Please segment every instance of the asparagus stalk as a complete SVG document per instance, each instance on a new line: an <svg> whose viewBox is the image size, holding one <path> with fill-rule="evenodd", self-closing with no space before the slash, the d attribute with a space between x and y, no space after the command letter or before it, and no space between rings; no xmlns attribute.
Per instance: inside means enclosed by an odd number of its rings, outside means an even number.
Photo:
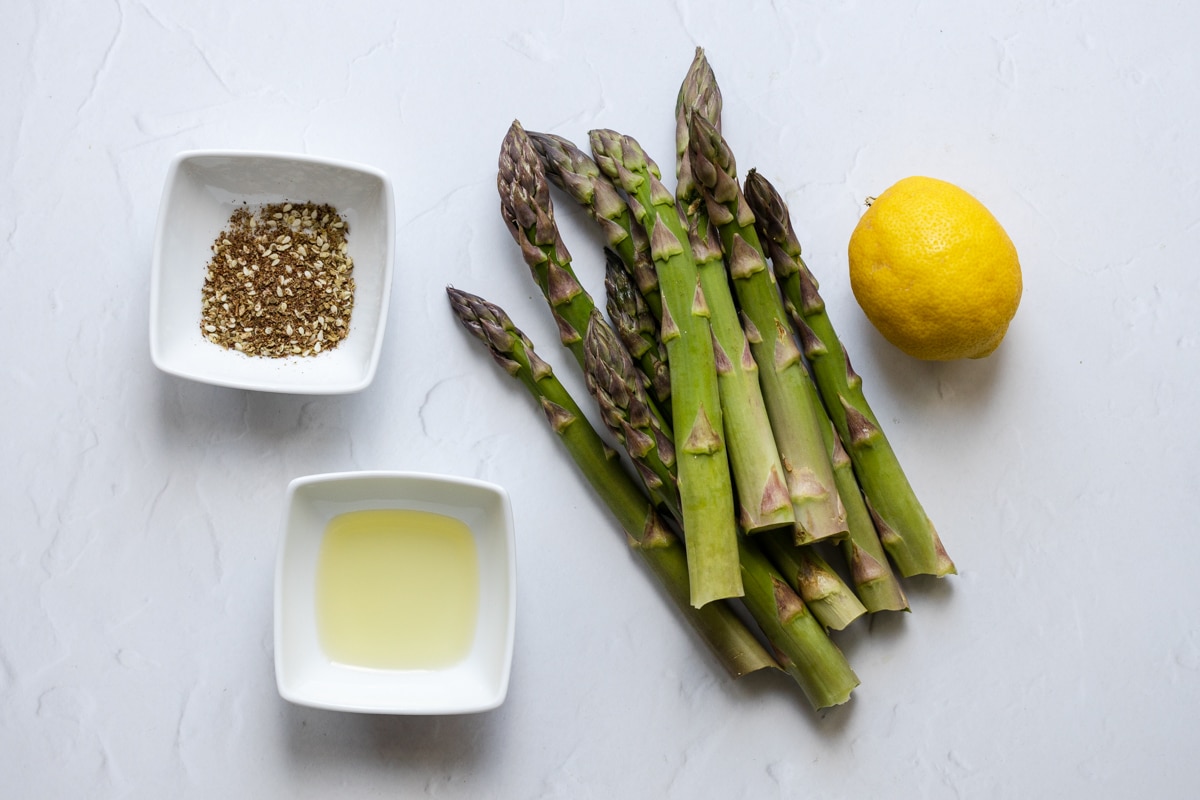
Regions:
<svg viewBox="0 0 1200 800"><path fill-rule="evenodd" d="M567 139L552 134L529 132L529 137L542 162L547 178L587 210L589 214L600 226L609 246L620 258L633 277L640 293L656 320L661 319L661 297L648 240L644 230L633 218L627 203L610 179L603 174L593 159Z"/></svg>
<svg viewBox="0 0 1200 800"><path fill-rule="evenodd" d="M690 238L700 287L708 305L719 391L734 486L738 498L739 522L743 531L751 533L782 527L794 528L796 520L782 462L776 446L759 379L759 371L740 322L731 292L719 242L710 228L708 216L702 212L693 217Z"/></svg>
<svg viewBox="0 0 1200 800"><path fill-rule="evenodd" d="M836 484L846 509L849 534L840 544L848 566L856 594L868 611L875 613L881 611L906 611L910 608L906 595L886 556L853 469L851 460L830 420L826 424Z"/></svg>
<svg viewBox="0 0 1200 800"><path fill-rule="evenodd" d="M902 575L933 574L941 577L957 571L917 498L862 390L862 379L853 371L848 356L829 320L817 282L801 258L801 249L782 196L755 171L747 178L747 194L771 247L772 260L787 299L797 313L796 327L805 353L812 366L824 404L849 454L880 539Z"/></svg>
<svg viewBox="0 0 1200 800"><path fill-rule="evenodd" d="M670 380L666 351L660 341L658 323L649 310L642 296L635 287L631 276L625 264L613 250L605 247L606 263L605 276L606 306L614 328L628 352L638 362L649 392L665 416L669 408Z"/></svg>
<svg viewBox="0 0 1200 800"><path fill-rule="evenodd" d="M739 521L746 533L797 524L785 475L758 379L758 369L740 321L725 267L724 252L706 211L691 168L691 158L688 153L689 128L692 116L700 115L717 128L721 123L721 92L702 48L697 48L676 100L676 195L688 228L701 287L708 304L719 376L719 386L735 487L738 491Z"/></svg>
<svg viewBox="0 0 1200 800"><path fill-rule="evenodd" d="M802 544L847 534L845 510L836 488L832 467L823 444L819 412L806 385L810 379L797 348L775 282L769 270L754 227L754 220L737 183L734 159L720 132L700 115L692 115L689 143L693 176L705 200L707 213L719 231L752 352L761 370L762 391L783 463L796 517L796 543Z"/></svg>
<svg viewBox="0 0 1200 800"><path fill-rule="evenodd" d="M647 230L662 294L663 310L661 336L668 353L671 378L672 417L676 430L677 466L694 606L724 597L739 596L744 592L738 560L737 526L719 393L708 305L699 285L688 235L681 222L672 194L660 182L658 170L634 139L607 130L595 130L588 135L599 169L627 193L636 220Z"/></svg>
<svg viewBox="0 0 1200 800"><path fill-rule="evenodd" d="M628 453L653 497L664 502L667 508L677 515L681 511L674 467L674 446L670 432L663 427L653 414L642 384L642 378L635 368L631 358L613 331L598 318L594 318L588 328L584 340L585 361L584 368L587 387L598 403L602 419Z"/></svg>
<svg viewBox="0 0 1200 800"><path fill-rule="evenodd" d="M675 605L724 667L734 677L778 665L728 603L716 602L699 609L691 607L685 551L677 537L672 533L593 428L576 403L554 375L548 364L538 357L531 343L500 308L468 293L448 288L452 310L465 327L488 348L496 362L508 373L518 379L539 403L551 426L587 480L626 532L628 543L658 579Z"/></svg>
<svg viewBox="0 0 1200 800"><path fill-rule="evenodd" d="M771 531L759 538L766 554L794 591L799 595L821 624L828 629L841 630L868 611L865 605L845 583L837 573L819 554L814 545L797 546L783 531Z"/></svg>
<svg viewBox="0 0 1200 800"><path fill-rule="evenodd" d="M504 139L500 153L497 185L501 200L501 211L510 233L518 244L535 280L550 304L563 345L570 349L579 364L583 364L583 335L593 317L599 315L592 299L578 280L571 265L571 256L562 239L555 220L548 184L540 162L528 136L518 121L514 121Z"/></svg>
<svg viewBox="0 0 1200 800"><path fill-rule="evenodd" d="M719 88L701 47L697 50L679 91L676 104L677 200L687 224L700 285L708 306L713 335L719 388L735 489L738 495L739 520L743 530L749 533L795 524L795 514L784 478L784 468L774 439L759 380L759 368L751 353L734 302L719 240L712 229L693 178L688 153L688 130L691 118L697 114L719 127L722 103Z"/></svg>

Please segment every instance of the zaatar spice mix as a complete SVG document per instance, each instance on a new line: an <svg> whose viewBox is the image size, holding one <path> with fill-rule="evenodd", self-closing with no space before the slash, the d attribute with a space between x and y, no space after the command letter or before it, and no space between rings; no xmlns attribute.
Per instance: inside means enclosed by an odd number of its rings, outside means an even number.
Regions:
<svg viewBox="0 0 1200 800"><path fill-rule="evenodd" d="M273 357L312 356L336 347L347 336L354 300L353 262L347 251L348 226L332 205L284 202L256 208L240 207L232 213L227 227L215 240L204 281L200 327L204 336L216 344L254 356Z"/></svg>

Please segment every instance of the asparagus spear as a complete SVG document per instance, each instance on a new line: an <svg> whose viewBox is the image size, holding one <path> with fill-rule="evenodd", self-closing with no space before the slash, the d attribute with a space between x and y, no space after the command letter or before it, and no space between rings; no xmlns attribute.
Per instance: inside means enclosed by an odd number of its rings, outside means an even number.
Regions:
<svg viewBox="0 0 1200 800"><path fill-rule="evenodd" d="M668 353L671 378L672 419L676 429L677 468L694 605L701 606L714 599L741 595L743 591L737 551L737 527L716 371L715 358L706 298L700 289L688 236L681 222L673 197L660 181L657 168L633 139L611 131L597 130L588 134L599 169L627 193L635 218L647 231L662 293L663 309L661 336Z"/></svg>
<svg viewBox="0 0 1200 800"><path fill-rule="evenodd" d="M707 213L718 228L753 355L761 370L762 391L783 463L797 519L796 542L802 544L847 534L845 511L837 491L832 468L823 444L819 412L805 383L811 381L797 348L773 278L769 270L754 227L754 220L737 183L734 159L720 132L700 115L692 115L689 143L693 175L705 200Z"/></svg>
<svg viewBox="0 0 1200 800"><path fill-rule="evenodd" d="M518 379L539 403L551 426L588 481L628 535L628 543L652 571L689 624L695 629L722 665L735 677L778 665L728 603L715 601L698 610L691 606L685 552L677 537L672 533L593 428L546 362L538 357L531 343L500 308L463 291L447 288L453 312L468 330L487 346L494 359L508 373Z"/></svg>
<svg viewBox="0 0 1200 800"><path fill-rule="evenodd" d="M634 286L631 276L623 262L613 250L605 248L606 262L605 279L606 305L613 327L631 356L638 361L648 389L665 417L669 408L670 380L666 351L660 341L658 323L650 312L642 296Z"/></svg>
<svg viewBox="0 0 1200 800"><path fill-rule="evenodd" d="M601 228L609 245L633 276L638 289L656 320L661 320L661 298L648 240L644 230L633 218L627 203L610 179L603 175L593 159L567 139L552 134L529 132L530 139L542 162L547 176L553 183L586 209Z"/></svg>
<svg viewBox="0 0 1200 800"><path fill-rule="evenodd" d="M741 529L751 533L783 526L794 526L796 519L759 381L759 368L753 357L734 303L720 243L711 227L692 175L688 150L688 126L693 115L699 115L719 127L722 102L716 80L701 48L697 48L692 62L679 91L676 106L677 177L678 183L676 196L687 224L700 285L707 302L713 334L719 387L735 489L738 493Z"/></svg>
<svg viewBox="0 0 1200 800"><path fill-rule="evenodd" d="M518 244L535 280L551 306L563 344L571 350L579 364L583 364L583 334L592 318L599 315L592 299L578 280L571 265L571 257L562 239L554 217L548 184L540 162L527 135L519 122L514 121L504 139L500 153L497 185L501 200L501 211L510 233Z"/></svg>
<svg viewBox="0 0 1200 800"><path fill-rule="evenodd" d="M862 390L861 379L853 370L848 357L829 320L817 282L801 258L801 249L782 196L763 178L754 171L747 178L747 196L771 246L772 260L787 299L798 314L796 325L805 354L810 361L825 407L848 451L882 543L902 575L931 574L943 577L956 571L933 526L919 502Z"/></svg>
<svg viewBox="0 0 1200 800"><path fill-rule="evenodd" d="M785 526L794 529L796 519L787 485L784 478L785 471L776 445L759 379L759 369L752 355L734 304L719 242L710 228L707 215L702 212L694 216L689 233L700 286L708 305L719 391L734 486L738 498L739 522L743 531L751 533Z"/></svg>
<svg viewBox="0 0 1200 800"><path fill-rule="evenodd" d="M668 509L678 515L680 508L674 465L674 445L670 434L653 415L639 375L629 355L613 331L598 318L594 318L588 328L584 340L585 361L584 368L587 387L598 403L602 419L628 453L653 497L664 501Z"/></svg>
<svg viewBox="0 0 1200 800"><path fill-rule="evenodd" d="M676 196L691 216L693 207L702 211L701 197L692 172L689 148L691 117L698 114L720 131L723 100L714 74L701 47L697 47L691 64L679 91L676 103L676 169L677 181Z"/></svg>

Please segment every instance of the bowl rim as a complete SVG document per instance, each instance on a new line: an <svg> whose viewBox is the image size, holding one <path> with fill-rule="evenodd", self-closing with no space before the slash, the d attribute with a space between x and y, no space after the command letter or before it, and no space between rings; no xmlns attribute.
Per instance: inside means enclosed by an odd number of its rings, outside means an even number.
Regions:
<svg viewBox="0 0 1200 800"><path fill-rule="evenodd" d="M514 651L517 604L517 577L515 524L510 496L504 486L485 480L435 472L404 470L353 470L310 474L293 478L286 489L274 568L273 607L273 657L277 691L284 700L302 706L355 713L424 716L478 713L495 709L505 702L510 681ZM500 504L500 530L507 555L502 571L507 592L504 610L504 645L500 659L496 691L481 701L415 709L407 706L386 703L372 704L339 702L306 695L285 684L283 660L283 632L285 557L289 542L289 522L297 493L306 487L380 479L402 483L428 481L451 487L465 487L491 494Z"/></svg>
<svg viewBox="0 0 1200 800"><path fill-rule="evenodd" d="M207 148L178 151L169 161L160 197L151 255L148 326L151 362L162 372L191 381L230 388L281 394L324 395L352 394L363 390L373 383L381 359L383 342L388 325L394 272L396 230L394 188L392 180L382 169L365 163L311 154L272 150ZM373 332L373 340L364 371L358 379L336 382L316 381L279 385L219 374L210 374L188 369L164 357L160 336L163 309L161 301L165 239L172 214L168 213L173 190L187 162L212 157L312 164L361 174L377 179L381 184L383 205L381 219L384 230L384 261L382 271L382 283L385 288L380 299L379 320Z"/></svg>

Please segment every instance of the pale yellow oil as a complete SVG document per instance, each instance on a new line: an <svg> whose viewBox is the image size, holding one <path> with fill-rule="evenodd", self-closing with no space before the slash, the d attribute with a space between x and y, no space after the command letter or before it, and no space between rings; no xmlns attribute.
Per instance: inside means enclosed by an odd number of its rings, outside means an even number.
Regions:
<svg viewBox="0 0 1200 800"><path fill-rule="evenodd" d="M384 509L349 512L333 518L326 528L319 555L316 580L316 612L320 644L330 660L349 665L382 669L435 669L448 666L468 655L474 637L479 601L479 569L472 530L460 520L426 511Z"/></svg>

